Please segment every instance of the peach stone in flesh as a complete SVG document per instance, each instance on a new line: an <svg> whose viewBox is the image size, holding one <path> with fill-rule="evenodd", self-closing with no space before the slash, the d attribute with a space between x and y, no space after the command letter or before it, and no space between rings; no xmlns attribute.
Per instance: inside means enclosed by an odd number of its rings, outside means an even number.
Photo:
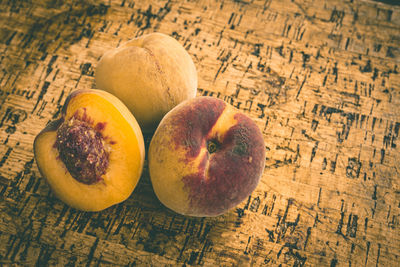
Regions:
<svg viewBox="0 0 400 267"><path fill-rule="evenodd" d="M126 200L134 189L141 175L145 154L144 142L141 130L136 120L124 104L116 97L104 91L88 89L90 90L77 90L71 93L66 100L59 118L46 126L36 137L34 143L34 152L37 165L42 175L47 181L54 194L68 205L77 209L87 211L99 211Z"/></svg>
<svg viewBox="0 0 400 267"><path fill-rule="evenodd" d="M71 119L63 123L57 131L57 137L55 145L59 152L59 156L62 162L63 162L73 178L85 184L92 184L101 180L101 176L105 173L109 163L109 153L106 151L104 139L100 131L97 131L87 123L74 116Z"/></svg>
<svg viewBox="0 0 400 267"><path fill-rule="evenodd" d="M194 216L214 216L222 214L237 205L249 196L256 187L263 172L265 161L265 147L262 134L258 127L250 118L219 99L208 97L198 97L180 104L164 117L156 131L150 145L149 154L149 163L150 175L154 190L162 203L171 209L182 214Z"/></svg>

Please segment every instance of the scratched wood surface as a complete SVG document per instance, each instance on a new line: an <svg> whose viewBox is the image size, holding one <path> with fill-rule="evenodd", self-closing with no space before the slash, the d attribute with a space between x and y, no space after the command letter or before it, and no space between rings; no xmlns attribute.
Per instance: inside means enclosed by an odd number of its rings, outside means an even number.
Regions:
<svg viewBox="0 0 400 267"><path fill-rule="evenodd" d="M0 265L27 266L59 265L64 266L152 265L259 266L400 266L400 6L393 1L389 4L374 1L340 0L251 0L133 1L129 0L107 1L15 1L0 1ZM162 206L153 193L146 164L140 183L128 200L102 212L88 213L71 209L55 198L38 170L33 158L32 142L37 133L51 120L57 117L67 95L75 89L93 87L95 66L103 53L134 37L155 31L166 33L177 39L190 52L198 69L199 81L198 95L209 95L221 98L245 112L255 120L264 134L267 152L266 165L261 183L250 197L235 209L223 216L212 218L194 218L177 215Z"/></svg>

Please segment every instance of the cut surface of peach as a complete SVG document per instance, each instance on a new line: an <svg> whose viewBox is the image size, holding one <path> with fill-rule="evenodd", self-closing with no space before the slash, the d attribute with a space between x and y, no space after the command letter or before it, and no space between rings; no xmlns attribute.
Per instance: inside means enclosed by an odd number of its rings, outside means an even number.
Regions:
<svg viewBox="0 0 400 267"><path fill-rule="evenodd" d="M35 158L40 171L47 180L55 195L67 204L75 208L86 211L99 211L125 200L131 195L141 175L145 151L142 133L138 124L133 116L120 100L106 92L92 89L74 91L67 99L60 119L49 124L36 138L34 144ZM60 146L68 145L56 140L60 135L60 127L66 123L73 124L74 120L78 120L92 129L96 136L100 137L107 159L106 166L102 173L97 180L89 182L85 177L77 177L77 174L71 175L71 168L67 169L65 157L60 156ZM79 147L80 135L78 139L76 146ZM73 157L70 161L74 162L74 154L68 156ZM86 160L96 161L89 156ZM83 140L82 146L86 145ZM105 160L101 159L99 164Z"/></svg>

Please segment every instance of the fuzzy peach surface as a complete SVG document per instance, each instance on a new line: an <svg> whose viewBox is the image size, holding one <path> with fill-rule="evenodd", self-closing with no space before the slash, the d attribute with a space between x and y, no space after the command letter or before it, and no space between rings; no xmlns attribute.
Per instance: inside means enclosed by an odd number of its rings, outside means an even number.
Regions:
<svg viewBox="0 0 400 267"><path fill-rule="evenodd" d="M172 110L163 118L152 139L149 150L149 166L150 176L154 191L161 202L167 207L180 214L194 216L216 216L224 213L231 209L247 198L256 187L264 170L265 162L265 147L262 133L258 127L251 119L221 100L209 97L198 97L180 104Z"/></svg>
<svg viewBox="0 0 400 267"><path fill-rule="evenodd" d="M135 119L129 111L117 98L106 92L98 90L79 90L72 93L67 100L62 113L62 118L46 127L36 138L34 144L35 158L40 171L47 180L55 195L70 206L84 211L99 211L124 200L130 196L138 181L142 171L145 153L143 137L139 126ZM100 122L105 124L102 134L106 141L106 148L109 152L109 165L106 172L102 177L102 181L89 185L81 183L71 176L59 157L59 153L55 146L57 128L62 122L72 117L76 112L81 113L85 112L94 123Z"/></svg>
<svg viewBox="0 0 400 267"><path fill-rule="evenodd" d="M107 91L116 96L123 101L133 114L138 121L144 132L150 132L154 131L163 116L170 110L182 101L195 97L197 88L197 72L194 64L190 56L181 44L173 38L167 35L160 33L153 33L128 41L117 48L109 51L104 54L98 64L95 75L96 83L97 88Z"/></svg>

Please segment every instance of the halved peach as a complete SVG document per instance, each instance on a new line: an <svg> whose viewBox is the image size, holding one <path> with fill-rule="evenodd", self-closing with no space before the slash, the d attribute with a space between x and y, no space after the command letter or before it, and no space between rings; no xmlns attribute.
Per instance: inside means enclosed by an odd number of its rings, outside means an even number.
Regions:
<svg viewBox="0 0 400 267"><path fill-rule="evenodd" d="M104 91L92 89L88 90L77 90L69 95L64 105L61 116L58 120L52 122L41 131L34 141L34 151L36 162L41 173L47 180L55 195L68 205L77 209L87 211L99 211L125 200L131 195L142 173L145 153L143 136L140 128L135 118L121 101L114 96Z"/></svg>

